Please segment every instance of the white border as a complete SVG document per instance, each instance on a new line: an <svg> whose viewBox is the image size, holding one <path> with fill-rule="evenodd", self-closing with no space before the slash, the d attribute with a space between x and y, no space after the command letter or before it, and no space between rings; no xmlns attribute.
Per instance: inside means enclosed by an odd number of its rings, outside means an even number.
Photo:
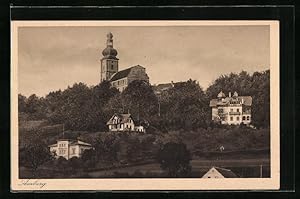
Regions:
<svg viewBox="0 0 300 199"><path fill-rule="evenodd" d="M171 21L11 21L11 36L12 40L11 47L11 137L11 187L12 191L23 191L34 190L38 191L51 190L71 191L78 190L158 190L275 190L279 189L280 183L280 149L279 106L279 26L279 21L240 21L196 21L175 20ZM270 82L271 88L270 93L271 133L271 171L271 178L257 178L215 179L175 178L120 179L40 179L36 182L47 184L42 188L35 186L22 186L23 180L18 178L18 105L17 101L18 97L18 41L18 27L39 27L62 26L228 26L231 25L238 25L242 26L257 25L270 25Z"/></svg>

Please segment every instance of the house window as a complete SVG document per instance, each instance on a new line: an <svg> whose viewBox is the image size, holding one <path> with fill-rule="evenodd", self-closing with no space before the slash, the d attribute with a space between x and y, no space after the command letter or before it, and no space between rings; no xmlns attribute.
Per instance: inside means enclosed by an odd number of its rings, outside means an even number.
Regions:
<svg viewBox="0 0 300 199"><path fill-rule="evenodd" d="M237 117L237 121L239 121L239 117Z"/></svg>
<svg viewBox="0 0 300 199"><path fill-rule="evenodd" d="M244 116L241 118L244 120L246 120L246 117Z"/></svg>
<svg viewBox="0 0 300 199"><path fill-rule="evenodd" d="M111 65L111 70L113 70L113 65Z"/></svg>
<svg viewBox="0 0 300 199"><path fill-rule="evenodd" d="M77 149L73 148L72 149L72 154L75 154L75 150Z"/></svg>
<svg viewBox="0 0 300 199"><path fill-rule="evenodd" d="M239 112L239 108L237 108L237 112Z"/></svg>
<svg viewBox="0 0 300 199"><path fill-rule="evenodd" d="M233 121L233 117L230 117L230 121Z"/></svg>
<svg viewBox="0 0 300 199"><path fill-rule="evenodd" d="M247 120L250 120L250 116L247 116Z"/></svg>

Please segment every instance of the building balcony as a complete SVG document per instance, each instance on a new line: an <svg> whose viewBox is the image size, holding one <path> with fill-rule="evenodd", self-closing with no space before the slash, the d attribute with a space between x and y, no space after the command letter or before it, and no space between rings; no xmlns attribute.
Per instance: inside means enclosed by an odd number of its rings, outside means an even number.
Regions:
<svg viewBox="0 0 300 199"><path fill-rule="evenodd" d="M241 115L241 112L229 112L229 115Z"/></svg>

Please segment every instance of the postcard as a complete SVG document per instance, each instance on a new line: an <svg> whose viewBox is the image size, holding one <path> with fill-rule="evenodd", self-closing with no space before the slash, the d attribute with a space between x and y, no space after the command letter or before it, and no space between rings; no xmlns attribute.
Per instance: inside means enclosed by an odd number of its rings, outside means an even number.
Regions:
<svg viewBox="0 0 300 199"><path fill-rule="evenodd" d="M262 20L249 21L237 20L226 21L186 20L173 20L169 21L11 21L11 188L12 192L33 191L53 191L170 190L278 190L280 186L279 59L279 22Z"/></svg>

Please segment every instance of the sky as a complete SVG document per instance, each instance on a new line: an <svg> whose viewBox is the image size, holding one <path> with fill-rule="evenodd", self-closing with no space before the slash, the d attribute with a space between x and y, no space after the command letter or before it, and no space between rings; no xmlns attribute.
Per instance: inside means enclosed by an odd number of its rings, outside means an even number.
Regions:
<svg viewBox="0 0 300 199"><path fill-rule="evenodd" d="M244 70L250 73L270 69L270 39L269 26L262 25L258 26L248 25L250 26L167 26L153 27L149 26L137 27L129 26L73 27L20 27L18 31L18 92L26 96L35 94L41 97L52 91L63 90L77 82L82 82L90 86L98 84L100 80L100 60L102 56L102 51L106 46L106 33L113 32L114 48L118 51L119 65L119 70L125 69L131 66L138 65L144 66L152 84L185 81L191 78L198 81L201 87L205 90L218 77L223 74L238 73Z"/></svg>

